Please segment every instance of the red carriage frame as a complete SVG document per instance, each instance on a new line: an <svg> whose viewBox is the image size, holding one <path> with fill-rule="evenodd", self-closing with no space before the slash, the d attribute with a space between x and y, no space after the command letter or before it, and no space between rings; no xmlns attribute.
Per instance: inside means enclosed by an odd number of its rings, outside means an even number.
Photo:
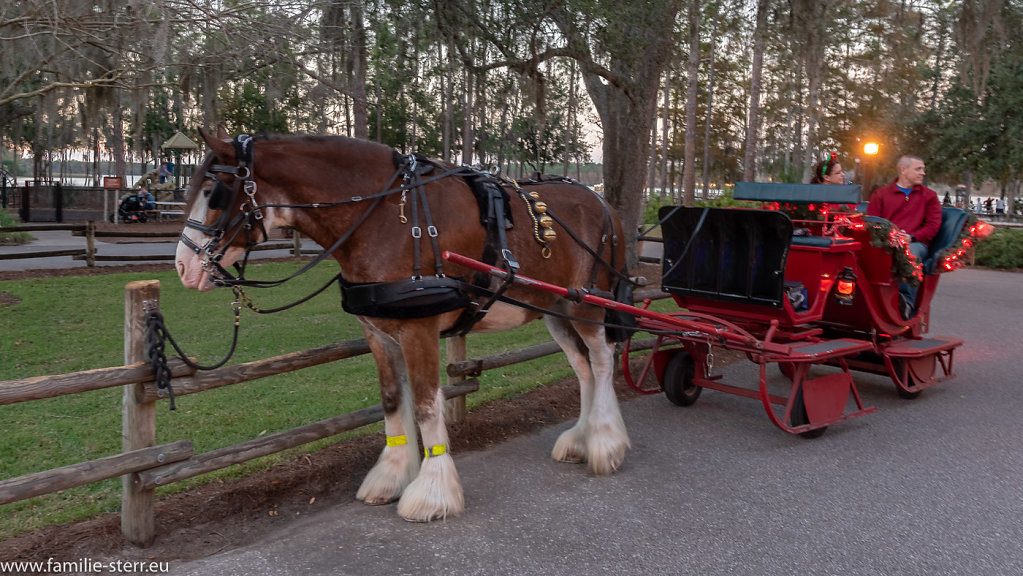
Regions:
<svg viewBox="0 0 1023 576"><path fill-rule="evenodd" d="M762 202L775 209L663 207L660 213L664 245L662 289L673 297L680 310L664 313L648 310L649 300L637 307L515 275L516 282L603 307L621 310L635 316L638 330L657 335L651 352L637 372L629 365L634 346L631 340L624 346L622 366L627 383L641 393L664 393L675 405L693 405L704 388L760 400L772 424L785 431L809 437L820 436L829 425L876 411L864 405L851 374L855 370L889 376L899 395L911 399L930 386L954 376L952 359L961 339L927 336L931 304L941 272L955 268L947 251L957 243L968 219L965 211L944 207L941 230L924 262L917 263L919 284L915 313L904 319L900 310L899 279L893 271L909 257L889 223L857 213L859 186L738 183L735 198ZM757 387L724 383L722 374L714 374L714 348L740 351L760 367ZM787 397L768 390L768 364L776 364L791 381ZM454 254L445 255L455 263L505 278L503 270ZM793 219L778 207L783 205L819 208L810 219ZM838 367L837 371L810 370L819 365ZM845 211L832 211L830 207L849 206Z"/></svg>

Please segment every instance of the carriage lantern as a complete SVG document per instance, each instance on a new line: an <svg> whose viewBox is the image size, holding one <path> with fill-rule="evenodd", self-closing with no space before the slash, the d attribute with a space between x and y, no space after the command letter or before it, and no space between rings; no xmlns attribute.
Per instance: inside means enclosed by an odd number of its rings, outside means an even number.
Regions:
<svg viewBox="0 0 1023 576"><path fill-rule="evenodd" d="M840 304L847 305L851 305L855 294L856 277L851 267L846 266L837 277L836 290L836 297Z"/></svg>

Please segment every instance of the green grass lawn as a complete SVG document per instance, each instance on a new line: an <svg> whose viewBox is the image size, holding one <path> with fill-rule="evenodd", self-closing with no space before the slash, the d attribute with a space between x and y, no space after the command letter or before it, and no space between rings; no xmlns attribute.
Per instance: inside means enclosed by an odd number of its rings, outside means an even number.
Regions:
<svg viewBox="0 0 1023 576"><path fill-rule="evenodd" d="M123 365L124 286L130 281L155 279L161 281L160 306L168 329L187 353L206 365L220 360L231 344L234 294L225 289L203 294L183 289L172 269L164 273L128 274L39 279L0 282L1 303L0 308L0 381ZM369 355L179 398L174 412L165 401L157 404L157 444L190 438L197 454L380 403L374 363ZM121 390L116 388L0 407L0 480L119 453L121 446ZM356 321L341 310L339 292L332 288L296 309L265 316L243 309L238 349L231 363L244 362L363 337ZM0 507L0 539L47 525L72 521L120 508L120 481L115 479ZM480 378L481 390L467 397L469 408L498 398L511 396L573 374L563 356L553 356L487 372ZM541 321L509 332L468 337L468 357L477 357L515 349L550 340ZM328 262L277 289L246 291L260 308L283 305L318 288L337 272L336 263ZM196 484L265 468L287 456L283 453L161 488L161 492L183 490ZM294 263L250 264L248 278L281 279L300 266ZM348 435L343 435L297 449L310 451ZM380 430L378 424L350 434Z"/></svg>

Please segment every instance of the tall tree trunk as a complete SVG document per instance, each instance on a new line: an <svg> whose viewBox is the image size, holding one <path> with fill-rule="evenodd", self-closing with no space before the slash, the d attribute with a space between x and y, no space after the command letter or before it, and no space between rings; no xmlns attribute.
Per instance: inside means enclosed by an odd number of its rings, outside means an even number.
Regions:
<svg viewBox="0 0 1023 576"><path fill-rule="evenodd" d="M367 45L367 36L365 27L363 5L362 0L350 0L350 16L353 29L353 44L351 57L353 61L352 72L350 80L350 88L353 110L354 137L367 140L369 136L368 111L366 84L366 75L368 54Z"/></svg>
<svg viewBox="0 0 1023 576"><path fill-rule="evenodd" d="M442 45L447 47L446 65L444 71L440 76L443 114L442 139L442 159L449 162L452 155L452 138L454 115L453 105L454 97L454 79L455 61L454 39L449 37L448 43Z"/></svg>
<svg viewBox="0 0 1023 576"><path fill-rule="evenodd" d="M818 143L817 131L819 120L820 89L824 72L824 52L826 47L824 39L824 35L829 17L829 10L832 0L796 0L792 3L797 29L804 32L803 55L803 64L807 79L807 138L803 158L802 182L808 181L814 160L813 152Z"/></svg>
<svg viewBox="0 0 1023 576"><path fill-rule="evenodd" d="M577 64L574 60L570 62L570 68L568 94L566 129L564 133L564 143L563 176L568 176L571 161L571 157L573 153L572 146L573 139L576 129L575 123L576 119L575 114L576 85L577 77Z"/></svg>
<svg viewBox="0 0 1023 576"><path fill-rule="evenodd" d="M668 172L669 128L669 99L671 87L671 72L670 69L664 75L662 116L662 145L661 162L662 184L662 196L667 196L672 193L671 186L672 182L669 178Z"/></svg>
<svg viewBox="0 0 1023 576"><path fill-rule="evenodd" d="M473 148L473 131L472 118L474 87L474 76L469 66L465 66L465 87L463 97L463 115L462 138L462 157L461 162L464 164L472 164Z"/></svg>
<svg viewBox="0 0 1023 576"><path fill-rule="evenodd" d="M646 197L647 199L655 194L656 182L657 152L657 135L656 124L650 129L650 154L648 164L647 184L648 190Z"/></svg>
<svg viewBox="0 0 1023 576"><path fill-rule="evenodd" d="M696 174L695 169L696 143L695 139L698 83L699 53L700 0L688 0L688 26L689 54L687 64L687 88L685 146L685 154L683 170L683 204L687 206L693 206L695 202L695 184Z"/></svg>
<svg viewBox="0 0 1023 576"><path fill-rule="evenodd" d="M712 23L712 33L710 46L709 67L709 76L707 92L707 103L706 107L703 164L703 195L703 199L707 199L709 195L710 143L713 106L713 89L715 81L715 60L716 44L718 32L718 17L715 13Z"/></svg>
<svg viewBox="0 0 1023 576"><path fill-rule="evenodd" d="M113 111L110 116L111 120L111 126L108 147L110 148L114 162L114 175L121 178L122 182L126 182L126 154L124 137L121 101L121 91L115 91L113 98Z"/></svg>
<svg viewBox="0 0 1023 576"><path fill-rule="evenodd" d="M746 135L745 154L743 172L743 180L749 182L754 181L756 176L756 161L759 136L760 112L760 103L762 80L763 60L767 15L771 0L759 0L757 5L756 24L754 30L751 81L751 92Z"/></svg>

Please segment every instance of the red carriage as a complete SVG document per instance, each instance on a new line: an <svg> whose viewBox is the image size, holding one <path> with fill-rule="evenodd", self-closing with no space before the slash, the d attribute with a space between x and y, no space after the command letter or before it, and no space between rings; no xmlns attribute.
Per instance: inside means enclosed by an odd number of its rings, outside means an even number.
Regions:
<svg viewBox="0 0 1023 576"><path fill-rule="evenodd" d="M807 436L818 436L831 424L875 411L864 405L850 372L855 369L889 376L901 396L910 397L952 375L953 354L961 339L927 336L932 298L941 272L950 269L968 216L960 209L944 208L941 230L926 260L915 267L919 283L915 312L905 319L900 311L898 264L914 266L887 221L856 213L860 187L750 183L738 183L735 198L758 201L776 209L662 207L661 214L664 246L662 289L673 297L680 310L662 313L636 308L626 310L637 316L637 329L657 335L652 352L638 371L629 362L634 343L627 342L622 363L628 383L641 392L664 392L673 403L685 406L695 402L704 388L761 400L771 421L782 430ZM759 366L759 382L755 388L727 383L712 368L715 348L740 351ZM768 390L768 364L776 364L791 382L786 396ZM534 282L539 287L610 308L625 308L612 301ZM813 210L813 219L792 219L781 206ZM813 370L818 365L836 366L838 370ZM829 212L830 207L848 207L845 212Z"/></svg>

